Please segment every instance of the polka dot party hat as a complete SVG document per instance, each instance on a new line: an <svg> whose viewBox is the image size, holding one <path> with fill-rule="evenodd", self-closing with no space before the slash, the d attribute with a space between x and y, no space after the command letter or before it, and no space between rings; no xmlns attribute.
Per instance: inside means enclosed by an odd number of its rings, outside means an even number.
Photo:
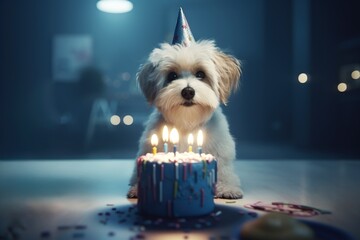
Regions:
<svg viewBox="0 0 360 240"><path fill-rule="evenodd" d="M178 15L177 23L175 29L172 45L179 44L186 46L192 45L190 44L194 42L196 42L195 41L190 28L188 24L187 20L181 7L180 7Z"/></svg>

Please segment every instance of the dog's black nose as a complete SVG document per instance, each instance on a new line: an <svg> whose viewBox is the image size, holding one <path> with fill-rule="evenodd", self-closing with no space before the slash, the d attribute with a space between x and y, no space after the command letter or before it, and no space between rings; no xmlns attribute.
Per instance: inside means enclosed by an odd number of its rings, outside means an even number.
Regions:
<svg viewBox="0 0 360 240"><path fill-rule="evenodd" d="M181 92L182 97L187 100L190 100L194 98L195 94L195 90L193 88L188 86L189 87L185 87Z"/></svg>

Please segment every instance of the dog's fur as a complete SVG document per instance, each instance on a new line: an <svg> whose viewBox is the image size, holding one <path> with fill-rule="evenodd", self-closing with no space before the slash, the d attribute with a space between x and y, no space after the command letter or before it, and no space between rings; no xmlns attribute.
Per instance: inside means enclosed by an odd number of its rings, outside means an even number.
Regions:
<svg viewBox="0 0 360 240"><path fill-rule="evenodd" d="M180 44L172 45L165 43L152 51L147 62L140 67L137 78L140 87L148 102L156 107L146 124L146 128L142 135L140 140L138 156L151 152L150 138L153 133L162 136L163 125L167 125L170 129L174 127L179 131L180 139L178 146L178 152L184 152L187 148L187 137L189 133L197 133L199 129L203 130L205 137L203 148L203 152L213 154L218 162L218 180L216 188L216 197L223 198L241 198L240 180L233 170L233 161L235 157L235 143L229 132L229 127L226 119L219 105L226 103L231 91L237 88L241 72L239 60L226 54L216 47L214 41L198 41L186 47ZM137 197L137 180L135 167L130 183L128 197ZM195 91L194 98L189 100L184 98L181 93L185 87L192 87ZM168 76L170 72L175 72L179 77L175 80L169 81ZM199 71L205 72L205 77L198 75ZM164 143L159 139L159 147Z"/></svg>

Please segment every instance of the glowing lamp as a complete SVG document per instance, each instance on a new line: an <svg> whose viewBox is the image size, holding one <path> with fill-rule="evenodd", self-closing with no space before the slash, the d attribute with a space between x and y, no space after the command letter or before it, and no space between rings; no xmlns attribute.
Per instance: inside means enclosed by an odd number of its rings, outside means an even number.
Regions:
<svg viewBox="0 0 360 240"><path fill-rule="evenodd" d="M109 13L125 13L130 11L133 9L133 5L130 1L126 0L99 0L97 3L97 8L101 11Z"/></svg>

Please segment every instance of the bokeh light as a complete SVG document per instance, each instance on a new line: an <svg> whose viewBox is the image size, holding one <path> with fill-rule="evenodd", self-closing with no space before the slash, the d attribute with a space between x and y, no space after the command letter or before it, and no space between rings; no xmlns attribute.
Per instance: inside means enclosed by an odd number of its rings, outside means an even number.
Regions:
<svg viewBox="0 0 360 240"><path fill-rule="evenodd" d="M345 83L339 83L337 87L338 91L341 92L345 92L347 89L347 84Z"/></svg>
<svg viewBox="0 0 360 240"><path fill-rule="evenodd" d="M301 83L306 83L308 80L308 75L304 73L302 73L298 75L298 81Z"/></svg>
<svg viewBox="0 0 360 240"><path fill-rule="evenodd" d="M121 74L121 76L122 80L127 81L129 81L131 78L131 74L129 72L125 72Z"/></svg>
<svg viewBox="0 0 360 240"><path fill-rule="evenodd" d="M118 115L114 115L112 116L111 116L110 120L111 124L115 126L120 124L121 120L119 116Z"/></svg>
<svg viewBox="0 0 360 240"><path fill-rule="evenodd" d="M358 70L354 70L353 72L352 70L351 77L355 80L360 79L360 71Z"/></svg>
<svg viewBox="0 0 360 240"><path fill-rule="evenodd" d="M126 115L125 117L124 115L123 121L125 125L132 125L134 120L132 116L130 115Z"/></svg>

